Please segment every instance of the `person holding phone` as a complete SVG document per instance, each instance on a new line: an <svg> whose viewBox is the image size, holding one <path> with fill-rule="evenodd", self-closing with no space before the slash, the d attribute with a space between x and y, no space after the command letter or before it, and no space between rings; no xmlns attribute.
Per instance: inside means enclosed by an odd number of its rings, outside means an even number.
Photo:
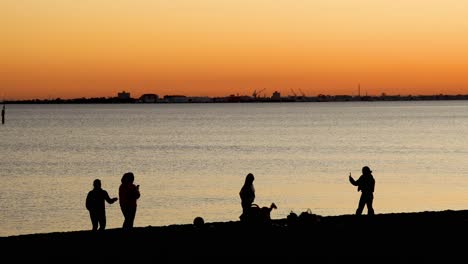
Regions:
<svg viewBox="0 0 468 264"><path fill-rule="evenodd" d="M119 201L122 213L123 213L124 219L123 225L122 229L132 229L134 225L134 220L136 215L137 205L137 201L140 197L139 185L134 185L134 175L132 172L128 172L123 175L121 180L121 184L119 188Z"/></svg>

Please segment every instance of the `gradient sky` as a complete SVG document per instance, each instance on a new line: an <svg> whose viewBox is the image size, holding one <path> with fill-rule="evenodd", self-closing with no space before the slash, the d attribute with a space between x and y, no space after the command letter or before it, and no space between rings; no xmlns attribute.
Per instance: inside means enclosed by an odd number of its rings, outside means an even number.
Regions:
<svg viewBox="0 0 468 264"><path fill-rule="evenodd" d="M268 97L275 89L285 95L302 90L306 95L329 94L356 94L359 82L362 91L371 95L388 94L468 94L468 1L452 0L195 0L0 0L0 99L103 97L115 96L121 90L129 91L134 98L144 93L171 94L182 94L194 96L223 96L231 94L251 95L253 91L265 88Z"/></svg>

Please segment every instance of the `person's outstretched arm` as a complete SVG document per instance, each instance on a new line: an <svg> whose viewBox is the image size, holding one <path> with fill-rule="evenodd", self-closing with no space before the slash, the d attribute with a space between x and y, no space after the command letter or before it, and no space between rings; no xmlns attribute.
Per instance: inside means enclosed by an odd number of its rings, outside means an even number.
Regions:
<svg viewBox="0 0 468 264"><path fill-rule="evenodd" d="M116 198L110 198L107 192L108 191L104 191L105 193L104 197L106 201L110 204L112 204L116 201L119 199L115 197Z"/></svg>
<svg viewBox="0 0 468 264"><path fill-rule="evenodd" d="M351 175L351 172L349 175L349 180L352 185L357 186L358 186L358 182L355 180L354 179Z"/></svg>

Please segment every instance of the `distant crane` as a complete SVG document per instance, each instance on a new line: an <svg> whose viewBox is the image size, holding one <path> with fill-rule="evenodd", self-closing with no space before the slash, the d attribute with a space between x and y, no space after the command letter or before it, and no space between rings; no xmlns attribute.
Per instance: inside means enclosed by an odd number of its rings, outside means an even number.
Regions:
<svg viewBox="0 0 468 264"><path fill-rule="evenodd" d="M299 89L300 92L305 99L306 95L300 88L299 88Z"/></svg>
<svg viewBox="0 0 468 264"><path fill-rule="evenodd" d="M261 90L257 92L257 90L254 90L252 94L252 95L254 99L257 98L258 95L266 89L267 88L265 88L261 89Z"/></svg>
<svg viewBox="0 0 468 264"><path fill-rule="evenodd" d="M291 91L295 98L297 96L294 90L291 88Z"/></svg>

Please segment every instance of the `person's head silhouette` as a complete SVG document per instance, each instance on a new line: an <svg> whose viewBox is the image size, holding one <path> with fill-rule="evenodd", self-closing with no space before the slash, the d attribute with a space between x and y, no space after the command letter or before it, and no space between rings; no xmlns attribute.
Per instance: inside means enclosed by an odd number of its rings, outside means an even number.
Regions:
<svg viewBox="0 0 468 264"><path fill-rule="evenodd" d="M365 175L373 173L372 172L368 166L364 166L362 169L362 174Z"/></svg>
<svg viewBox="0 0 468 264"><path fill-rule="evenodd" d="M129 172L125 173L122 177L121 182L124 184L130 184L134 182L134 174L132 172Z"/></svg>
<svg viewBox="0 0 468 264"><path fill-rule="evenodd" d="M251 173L250 173L246 176L245 183L248 184L252 184L254 180L254 175Z"/></svg>
<svg viewBox="0 0 468 264"><path fill-rule="evenodd" d="M98 189L101 188L101 181L99 179L95 179L93 183L94 188Z"/></svg>

